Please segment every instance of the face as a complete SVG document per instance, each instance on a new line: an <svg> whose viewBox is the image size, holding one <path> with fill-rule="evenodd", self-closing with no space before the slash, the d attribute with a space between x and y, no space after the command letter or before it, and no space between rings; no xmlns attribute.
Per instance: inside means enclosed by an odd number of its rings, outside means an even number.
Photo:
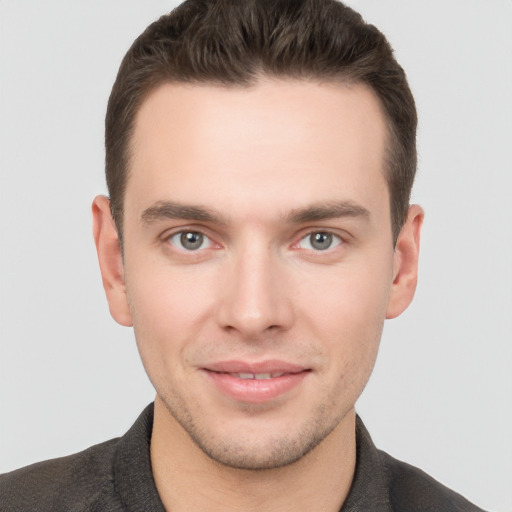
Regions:
<svg viewBox="0 0 512 512"><path fill-rule="evenodd" d="M373 369L385 316L395 316L405 301L395 290L403 257L393 249L389 197L383 170L386 129L377 99L366 86L267 80L249 88L229 88L167 84L154 91L143 104L137 116L130 173L126 190L124 224L124 261L112 264L118 276L107 292L112 314L121 324L133 324L141 357L161 403L165 404L169 422L180 426L206 455L228 466L243 468L270 468L292 463L335 432L353 412L354 405Z"/></svg>

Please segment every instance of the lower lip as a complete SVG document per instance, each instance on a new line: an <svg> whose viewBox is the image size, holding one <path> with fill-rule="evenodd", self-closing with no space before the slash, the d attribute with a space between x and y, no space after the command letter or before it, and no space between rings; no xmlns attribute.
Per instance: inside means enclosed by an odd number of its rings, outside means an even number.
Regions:
<svg viewBox="0 0 512 512"><path fill-rule="evenodd" d="M283 375L279 377L267 379L243 379L224 373L205 370L205 373L222 392L235 400L252 403L262 403L276 398L290 391L299 385L309 372L305 371L301 372Z"/></svg>

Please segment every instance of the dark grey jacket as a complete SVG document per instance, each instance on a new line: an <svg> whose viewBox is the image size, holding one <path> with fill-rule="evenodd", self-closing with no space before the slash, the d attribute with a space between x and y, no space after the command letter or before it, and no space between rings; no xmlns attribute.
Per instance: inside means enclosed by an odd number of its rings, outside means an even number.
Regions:
<svg viewBox="0 0 512 512"><path fill-rule="evenodd" d="M0 512L165 512L156 489L152 474L149 451L153 417L153 405L149 405L123 437L100 444L74 455L38 463L0 476ZM459 495L443 486L420 470L397 460L376 449L362 422L358 417L357 428L357 460L355 476L350 493L340 512L483 512Z"/></svg>

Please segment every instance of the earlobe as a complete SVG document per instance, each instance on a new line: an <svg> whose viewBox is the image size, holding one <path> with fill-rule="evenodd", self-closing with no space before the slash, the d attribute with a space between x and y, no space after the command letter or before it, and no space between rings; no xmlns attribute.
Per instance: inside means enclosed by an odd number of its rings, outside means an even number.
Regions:
<svg viewBox="0 0 512 512"><path fill-rule="evenodd" d="M417 281L420 240L420 234L424 216L423 209L417 205L412 205L409 210L407 219L400 233L396 244L394 258L393 281L386 314L386 318L390 319L399 316L409 305L414 297Z"/></svg>
<svg viewBox="0 0 512 512"><path fill-rule="evenodd" d="M93 233L96 246L103 284L109 305L111 315L118 323L124 326L132 326L132 320L126 293L126 288L124 280L124 269L120 244L116 227L111 214L109 198L103 196L97 196L92 203Z"/></svg>

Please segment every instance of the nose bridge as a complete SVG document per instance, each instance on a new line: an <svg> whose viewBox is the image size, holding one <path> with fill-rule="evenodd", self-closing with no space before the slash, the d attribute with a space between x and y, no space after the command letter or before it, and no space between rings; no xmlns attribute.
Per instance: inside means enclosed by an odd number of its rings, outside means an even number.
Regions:
<svg viewBox="0 0 512 512"><path fill-rule="evenodd" d="M219 311L219 321L223 328L235 330L247 337L255 337L271 329L287 329L291 320L291 307L283 281L283 270L279 256L269 245L262 240L252 239L234 251L228 264L229 268L222 284L224 289L223 298Z"/></svg>

